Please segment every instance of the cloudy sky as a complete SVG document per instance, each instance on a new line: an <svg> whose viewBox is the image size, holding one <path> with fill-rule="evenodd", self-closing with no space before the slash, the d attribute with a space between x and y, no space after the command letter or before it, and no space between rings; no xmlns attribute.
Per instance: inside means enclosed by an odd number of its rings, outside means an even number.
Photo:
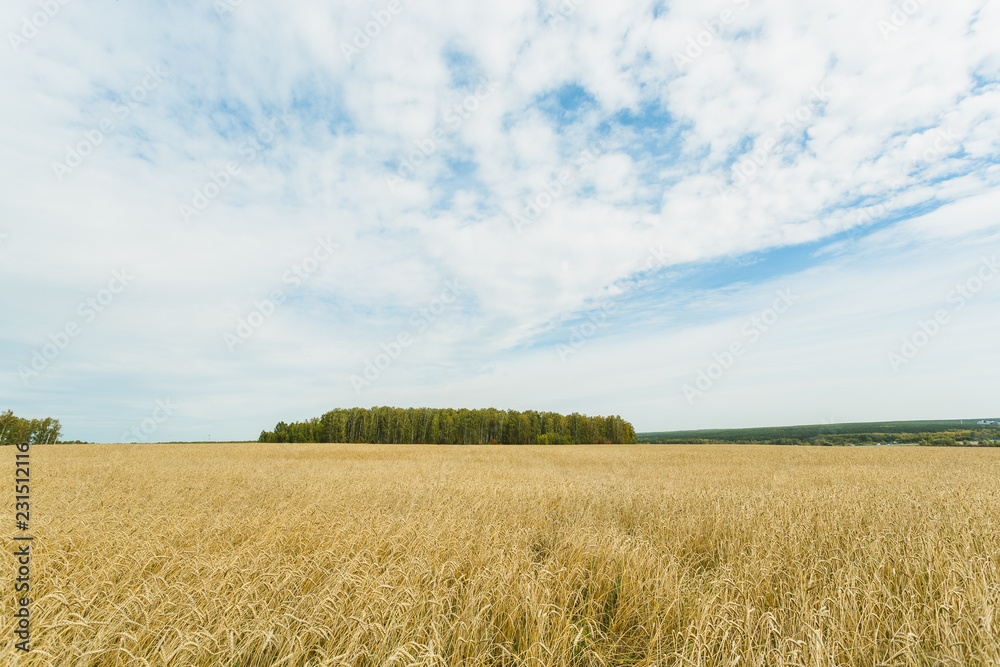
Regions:
<svg viewBox="0 0 1000 667"><path fill-rule="evenodd" d="M349 406L493 407L623 415L640 431L895 419L998 417L1000 258L1000 3L867 0L821 3L772 0L422 2L336 2L229 0L159 3L10 0L0 12L5 41L0 62L0 310L0 407L25 417L58 417L66 438L96 441L254 439L263 428Z"/></svg>

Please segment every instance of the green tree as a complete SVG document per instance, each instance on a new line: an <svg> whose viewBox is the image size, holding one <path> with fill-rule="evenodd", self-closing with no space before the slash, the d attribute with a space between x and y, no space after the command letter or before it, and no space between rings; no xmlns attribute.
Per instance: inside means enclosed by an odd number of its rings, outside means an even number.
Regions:
<svg viewBox="0 0 1000 667"><path fill-rule="evenodd" d="M10 445L25 442L32 444L53 444L59 442L61 434L61 425L59 420L51 418L35 419L28 420L15 416L10 409L0 415L0 445Z"/></svg>
<svg viewBox="0 0 1000 667"><path fill-rule="evenodd" d="M456 444L484 444L492 441L503 444L533 444L628 443L636 441L634 427L619 416L607 417L591 417L576 413L567 416L552 412L535 412L502 411L491 408L473 410L467 409L397 408L380 406L369 408L335 409L318 418L288 424L280 421L272 431L262 431L259 440L263 442L358 442Z"/></svg>

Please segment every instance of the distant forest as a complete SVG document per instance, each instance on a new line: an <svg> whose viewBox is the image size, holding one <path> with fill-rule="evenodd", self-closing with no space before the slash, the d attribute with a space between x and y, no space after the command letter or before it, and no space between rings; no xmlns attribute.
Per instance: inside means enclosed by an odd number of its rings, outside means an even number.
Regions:
<svg viewBox="0 0 1000 667"><path fill-rule="evenodd" d="M724 443L794 445L853 445L902 443L937 446L950 446L976 443L981 446L1000 446L1000 426L979 424L974 420L910 421L894 422L850 423L735 429L715 429L646 433L637 434L638 442L650 444L720 444Z"/></svg>
<svg viewBox="0 0 1000 667"><path fill-rule="evenodd" d="M565 415L549 412L484 409L457 409L373 407L369 409L361 408L335 409L317 418L289 424L280 421L273 431L262 431L259 442L317 442L408 444L587 444L620 444L637 442L633 425L618 416L587 416L576 413Z"/></svg>

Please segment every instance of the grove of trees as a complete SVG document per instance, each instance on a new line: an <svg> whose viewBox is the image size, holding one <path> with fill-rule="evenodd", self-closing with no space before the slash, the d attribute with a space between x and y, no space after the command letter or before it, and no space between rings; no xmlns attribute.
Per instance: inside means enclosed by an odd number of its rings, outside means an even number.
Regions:
<svg viewBox="0 0 1000 667"><path fill-rule="evenodd" d="M50 418L28 420L16 416L9 410L0 414L0 445L12 445L27 442L31 444L49 444L58 442L61 432L61 426L58 420Z"/></svg>
<svg viewBox="0 0 1000 667"><path fill-rule="evenodd" d="M273 431L262 431L259 442L320 442L410 444L582 444L586 443L609 444L635 443L636 436L633 426L619 416L587 416L576 413L565 415L549 412L484 409L453 409L375 407L335 409L317 418L289 424L280 421Z"/></svg>

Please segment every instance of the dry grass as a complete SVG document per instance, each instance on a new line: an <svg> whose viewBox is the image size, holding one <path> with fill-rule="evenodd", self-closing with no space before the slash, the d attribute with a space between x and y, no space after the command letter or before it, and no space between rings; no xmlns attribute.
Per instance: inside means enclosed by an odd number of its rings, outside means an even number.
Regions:
<svg viewBox="0 0 1000 667"><path fill-rule="evenodd" d="M1000 449L814 448L655 446L537 447L243 445L67 446L33 449L34 653L19 664L58 665L605 665L999 665L1000 629ZM3 596L3 664L15 664L9 594ZM9 555L1 572L11 581Z"/></svg>

